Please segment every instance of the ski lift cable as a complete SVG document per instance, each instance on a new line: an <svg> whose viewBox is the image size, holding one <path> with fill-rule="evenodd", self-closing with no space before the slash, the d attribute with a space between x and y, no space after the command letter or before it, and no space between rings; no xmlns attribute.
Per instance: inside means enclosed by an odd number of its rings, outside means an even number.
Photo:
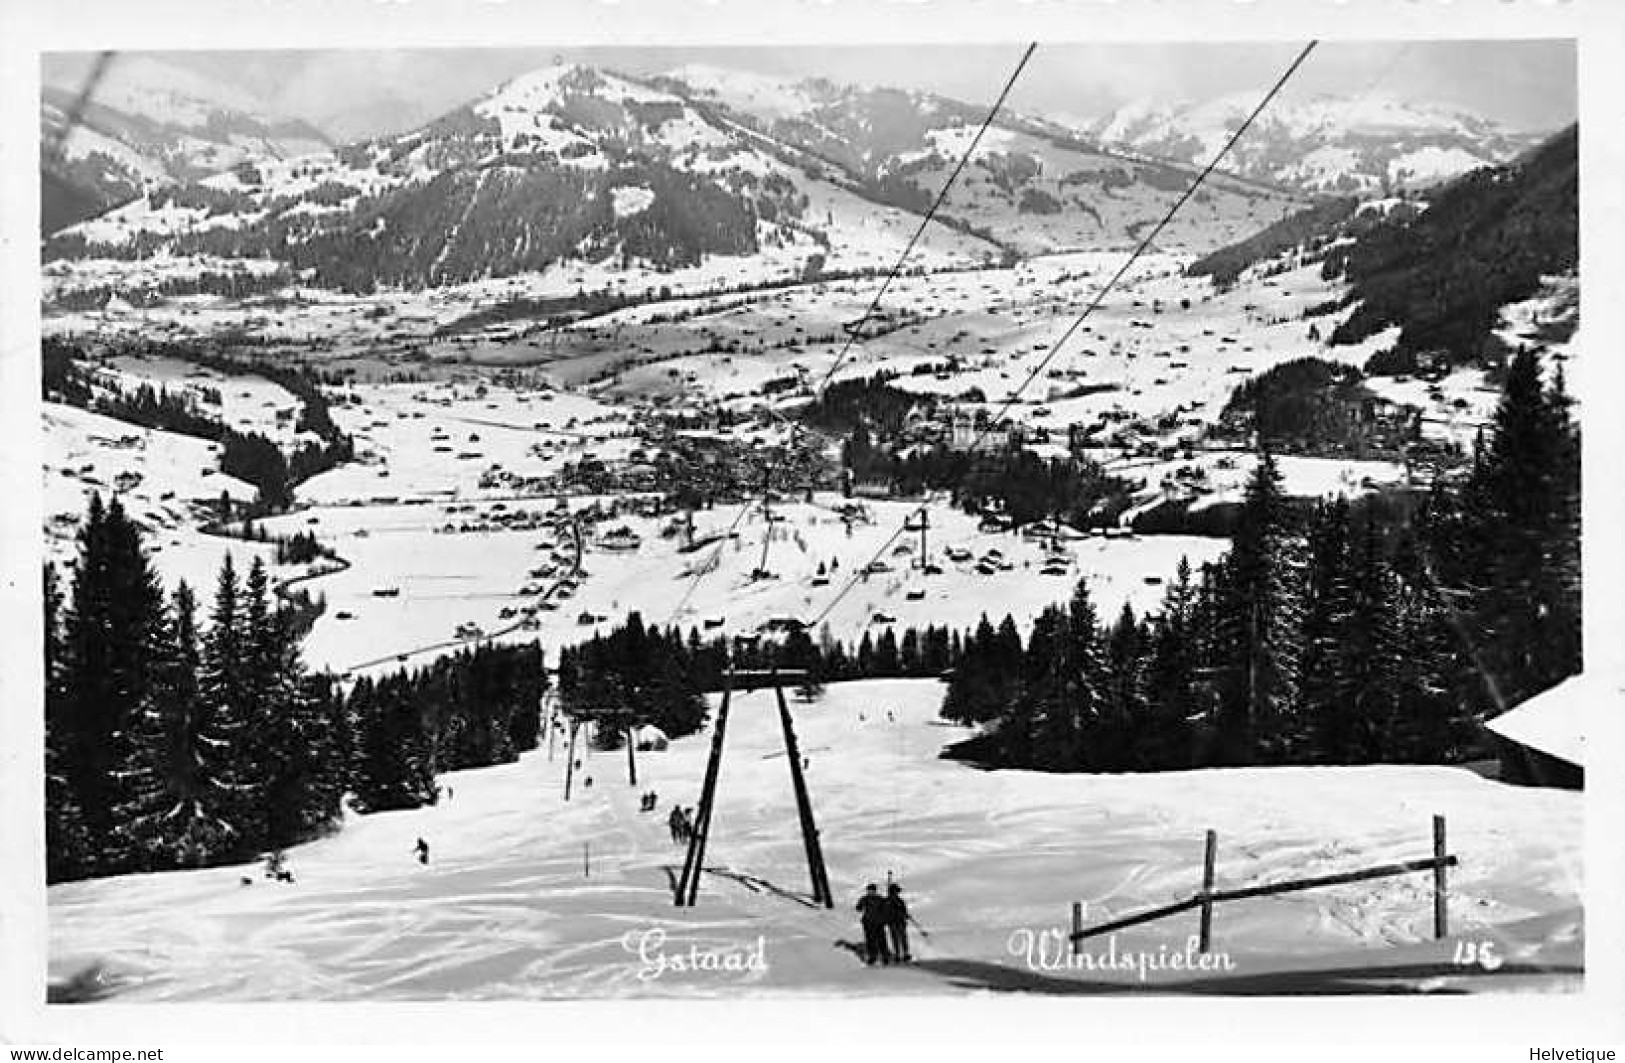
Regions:
<svg viewBox="0 0 1625 1063"><path fill-rule="evenodd" d="M1018 79L1037 48L1037 42L1030 42L954 168L949 175L859 320L849 329L845 344L814 390L813 401L817 401L848 356L863 328L876 311L889 288L901 272L909 256L933 219L985 134L1000 111ZM770 403L767 408L770 415L789 426L786 448L793 452L800 432L816 434L827 443L834 441L833 437L807 425L800 419L791 420ZM747 499L729 526L729 533L712 556L719 562L721 548L753 505L766 504L771 484L764 484L761 499ZM672 614L668 624L675 622L701 582L713 567L709 562L700 567ZM772 534L770 524L765 533Z"/></svg>
<svg viewBox="0 0 1625 1063"><path fill-rule="evenodd" d="M844 327L847 338L836 358L820 379L813 391L813 402L817 401L848 357L864 327L875 313L889 288L901 272L909 256L942 205L988 129L1002 108L1009 94L1037 47L1037 42L1030 42L997 98L905 246L862 315L854 324ZM792 430L786 446L794 447L796 432L806 431L818 436L827 443L837 441L834 437L810 426L800 419L792 421L775 407L768 405L768 412Z"/></svg>
<svg viewBox="0 0 1625 1063"><path fill-rule="evenodd" d="M1024 391L1041 375L1056 355L1076 333L1150 246L1183 206L1190 200L1252 124L1267 107L1317 45L1318 41L1310 40L1244 121L1234 130L1226 142L1193 181L1140 242L1107 283L1099 289L1093 299L1056 341L1051 344L1044 356L1015 390L1009 393L996 415L988 420L973 439L970 450L974 451L981 442L1005 417Z"/></svg>
<svg viewBox="0 0 1625 1063"><path fill-rule="evenodd" d="M1057 353L1099 306L1182 207L1190 200L1246 131L1275 98L1319 43L1317 38L1306 44L1249 115L1237 128L1184 192L1171 206L1154 228L1142 239L1122 265L1048 351L1039 363L1006 399L997 416L990 419L976 434L969 449L974 452L992 429L1001 421L1018 398L1044 370ZM917 516L924 515L933 503L933 498L929 496L910 513L867 563L856 570L818 614L809 626L818 627L862 579L869 569L904 533L906 525Z"/></svg>
<svg viewBox="0 0 1625 1063"><path fill-rule="evenodd" d="M840 353L824 375L815 391L815 397L823 391L848 356L864 327L877 310L888 289L900 273L909 255L928 227L961 173L967 165L984 135L1002 108L1009 94L1038 46L1035 41L1028 44L1016 66L976 132L896 261L859 320L847 330L848 335Z"/></svg>
<svg viewBox="0 0 1625 1063"><path fill-rule="evenodd" d="M65 116L64 123L52 142L48 154L53 161L60 161L68 140L74 130L82 123L84 112L90 103L97 88L118 55L117 51L105 50L98 53L74 100Z"/></svg>
<svg viewBox="0 0 1625 1063"><path fill-rule="evenodd" d="M757 497L750 497L740 508L724 534L712 550L708 559L700 563L678 603L674 607L666 625L673 626L680 617L702 580L721 563L722 552L749 511L761 503Z"/></svg>

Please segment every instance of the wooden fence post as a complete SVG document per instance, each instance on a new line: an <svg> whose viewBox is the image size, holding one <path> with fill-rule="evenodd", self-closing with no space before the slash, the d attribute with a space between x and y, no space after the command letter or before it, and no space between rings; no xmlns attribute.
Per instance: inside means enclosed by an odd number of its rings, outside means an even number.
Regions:
<svg viewBox="0 0 1625 1063"><path fill-rule="evenodd" d="M1436 939L1445 939L1448 935L1446 847L1446 821L1442 815L1433 815L1434 868L1434 918Z"/></svg>
<svg viewBox="0 0 1625 1063"><path fill-rule="evenodd" d="M1199 929L1199 950L1203 955L1210 951L1213 904L1211 896L1215 881L1216 845L1216 832L1209 829L1206 833L1202 895Z"/></svg>
<svg viewBox="0 0 1625 1063"><path fill-rule="evenodd" d="M1071 952L1074 956L1080 954L1082 949L1081 936L1083 929L1083 906L1081 902L1074 901L1072 905L1072 934L1070 940Z"/></svg>
<svg viewBox="0 0 1625 1063"><path fill-rule="evenodd" d="M571 796L575 763L576 736L580 725L580 721L572 719L569 730L569 743L567 751L567 763L565 784L563 796L564 801L568 802Z"/></svg>

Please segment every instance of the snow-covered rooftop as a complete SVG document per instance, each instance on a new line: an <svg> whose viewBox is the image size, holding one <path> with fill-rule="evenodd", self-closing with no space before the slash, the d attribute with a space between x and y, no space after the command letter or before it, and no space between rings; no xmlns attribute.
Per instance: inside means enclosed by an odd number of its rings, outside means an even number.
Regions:
<svg viewBox="0 0 1625 1063"><path fill-rule="evenodd" d="M1583 673L1563 681L1488 722L1487 728L1502 737L1578 766L1584 767L1585 737L1585 715L1592 707L1610 700L1618 701L1625 692L1618 683L1607 683L1596 677Z"/></svg>

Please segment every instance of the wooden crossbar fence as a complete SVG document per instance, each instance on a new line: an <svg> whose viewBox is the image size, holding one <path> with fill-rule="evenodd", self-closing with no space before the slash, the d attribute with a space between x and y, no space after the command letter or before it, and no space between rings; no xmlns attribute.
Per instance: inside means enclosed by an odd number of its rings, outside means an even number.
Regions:
<svg viewBox="0 0 1625 1063"><path fill-rule="evenodd" d="M1436 939L1448 937L1447 868L1458 865L1458 857L1447 853L1444 816L1433 816L1433 857L1381 865L1334 874L1224 890L1214 889L1217 837L1211 829L1206 835L1202 889L1192 897L1146 910L1091 927L1083 927L1083 904L1075 901L1072 907L1072 929L1069 936L1074 954L1079 952L1083 940L1200 908L1199 949L1203 953L1210 951L1213 906L1218 903L1371 880L1431 870L1434 878L1434 929Z"/></svg>

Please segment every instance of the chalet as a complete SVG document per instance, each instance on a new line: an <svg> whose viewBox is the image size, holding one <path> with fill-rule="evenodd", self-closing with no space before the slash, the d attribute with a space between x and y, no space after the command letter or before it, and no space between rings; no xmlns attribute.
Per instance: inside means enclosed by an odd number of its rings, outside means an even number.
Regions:
<svg viewBox="0 0 1625 1063"><path fill-rule="evenodd" d="M1024 437L1021 426L1008 421L995 422L985 409L978 408L973 415L956 414L950 423L948 438L949 448L957 452L998 453L1021 445Z"/></svg>
<svg viewBox="0 0 1625 1063"><path fill-rule="evenodd" d="M1518 784L1577 789L1584 785L1586 712L1608 708L1617 712L1625 698L1625 691L1619 683L1608 684L1586 673L1571 677L1488 721L1485 726L1491 735L1500 763L1502 780Z"/></svg>
<svg viewBox="0 0 1625 1063"><path fill-rule="evenodd" d="M622 552L636 551L642 543L640 539L628 526L620 525L598 536L595 544L599 549Z"/></svg>
<svg viewBox="0 0 1625 1063"><path fill-rule="evenodd" d="M880 480L857 480L852 483L850 490L853 497L877 499L887 499L893 496L891 485L888 481Z"/></svg>
<svg viewBox="0 0 1625 1063"><path fill-rule="evenodd" d="M661 729L650 724L644 724L633 731L633 739L636 750L641 752L666 750L669 745L669 738Z"/></svg>

